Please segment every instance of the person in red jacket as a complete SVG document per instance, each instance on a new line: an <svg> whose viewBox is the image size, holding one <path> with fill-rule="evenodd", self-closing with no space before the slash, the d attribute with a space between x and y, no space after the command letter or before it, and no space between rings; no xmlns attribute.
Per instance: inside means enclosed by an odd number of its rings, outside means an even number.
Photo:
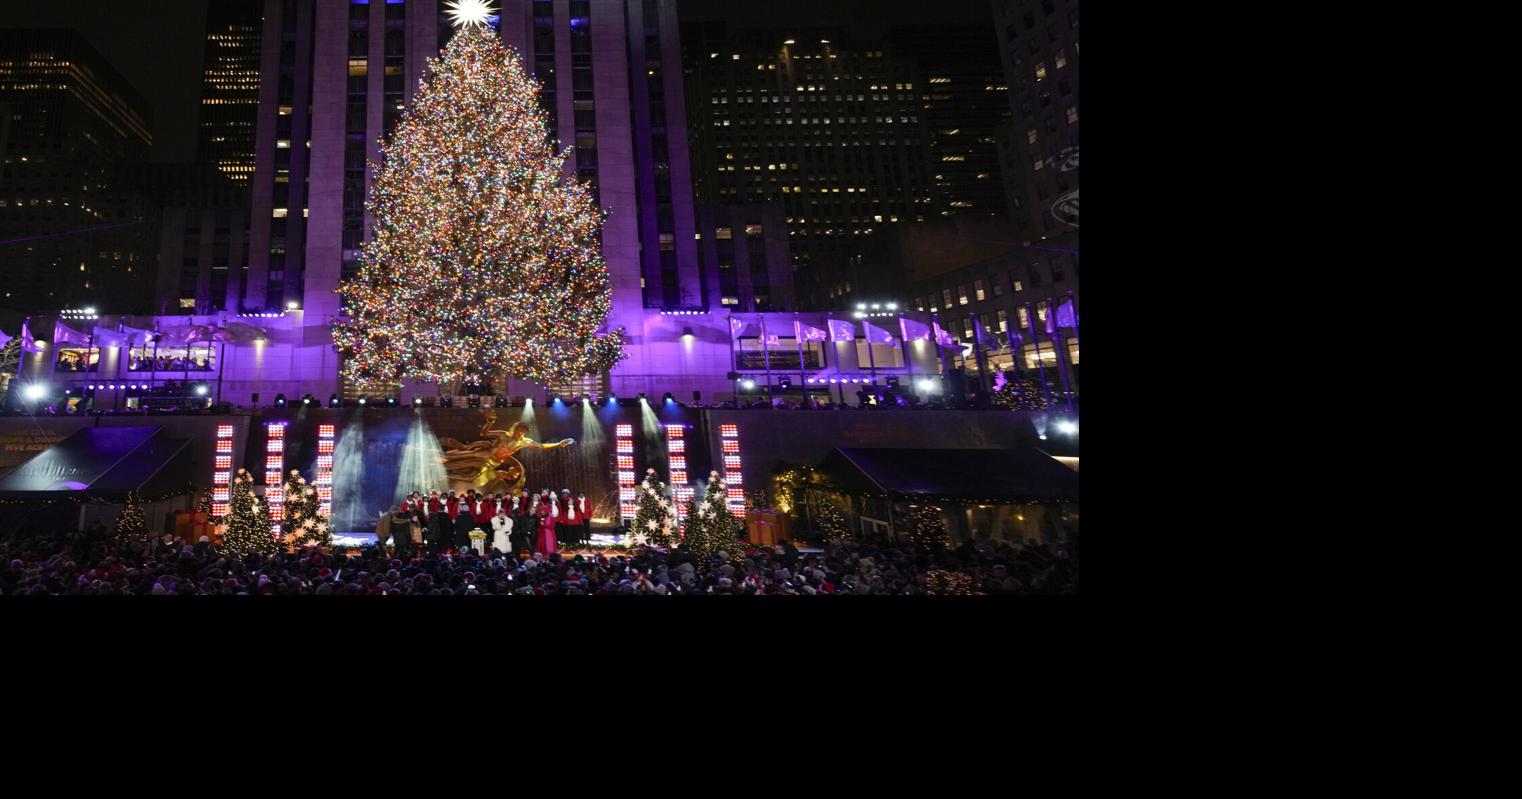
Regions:
<svg viewBox="0 0 1522 799"><path fill-rule="evenodd" d="M484 532L489 530L492 517L496 515L496 502L488 495L483 495L477 499L475 510L474 519Z"/></svg>
<svg viewBox="0 0 1522 799"><path fill-rule="evenodd" d="M428 515L434 515L443 512L443 503L438 490L433 490L428 500Z"/></svg>
<svg viewBox="0 0 1522 799"><path fill-rule="evenodd" d="M460 499L452 489L445 501L445 511L449 518L452 524L457 520L460 509Z"/></svg>

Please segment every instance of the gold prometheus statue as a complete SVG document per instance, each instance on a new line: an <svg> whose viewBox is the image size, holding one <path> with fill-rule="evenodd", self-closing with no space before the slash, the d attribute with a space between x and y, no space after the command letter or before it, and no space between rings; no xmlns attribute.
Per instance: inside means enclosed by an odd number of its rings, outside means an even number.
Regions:
<svg viewBox="0 0 1522 799"><path fill-rule="evenodd" d="M522 463L515 458L516 454L523 449L553 450L575 444L574 439L566 438L554 443L542 444L527 437L528 426L522 422L516 422L507 430L492 429L496 422L496 412L489 411L485 413L486 420L480 432L481 439L468 445L451 438L440 439L445 457L441 459L453 490L462 491L473 489L485 493L503 493L508 496L517 496L526 484L526 471Z"/></svg>

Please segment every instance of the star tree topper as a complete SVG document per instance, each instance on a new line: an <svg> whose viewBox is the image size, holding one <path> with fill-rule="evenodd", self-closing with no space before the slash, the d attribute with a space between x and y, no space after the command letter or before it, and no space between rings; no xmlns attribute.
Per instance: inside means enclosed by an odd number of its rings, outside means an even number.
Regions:
<svg viewBox="0 0 1522 799"><path fill-rule="evenodd" d="M451 0L446 7L446 12L451 19L452 24L456 27L467 27L474 26L485 27L496 15L496 9L492 8L486 0Z"/></svg>

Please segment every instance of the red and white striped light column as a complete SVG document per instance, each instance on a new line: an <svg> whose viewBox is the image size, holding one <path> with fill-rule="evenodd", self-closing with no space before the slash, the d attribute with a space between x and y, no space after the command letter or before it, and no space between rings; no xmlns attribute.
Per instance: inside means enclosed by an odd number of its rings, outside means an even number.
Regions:
<svg viewBox="0 0 1522 799"><path fill-rule="evenodd" d="M619 505L620 523L624 523L633 518L636 509L635 498L634 446L632 424L618 424L615 429L616 437L616 455L619 492Z"/></svg>
<svg viewBox="0 0 1522 799"><path fill-rule="evenodd" d="M665 425L667 440L667 449L670 472L670 483L676 503L679 523L684 521L688 502L695 494L694 488L689 483L687 456L684 424Z"/></svg>
<svg viewBox="0 0 1522 799"><path fill-rule="evenodd" d="M321 513L326 516L331 514L335 436L335 424L320 424L319 429L315 482Z"/></svg>
<svg viewBox="0 0 1522 799"><path fill-rule="evenodd" d="M726 504L733 515L744 519L744 494L738 428L737 424L721 424L721 443L724 469L723 476L726 486Z"/></svg>
<svg viewBox="0 0 1522 799"><path fill-rule="evenodd" d="M265 479L266 489L265 498L268 505L274 533L278 536L283 518L283 508L284 504L283 483L285 439L285 422L267 424L266 465Z"/></svg>
<svg viewBox="0 0 1522 799"><path fill-rule="evenodd" d="M229 513L230 495L230 485L232 474L233 444L233 424L218 424L216 432L211 514L216 517L224 517Z"/></svg>

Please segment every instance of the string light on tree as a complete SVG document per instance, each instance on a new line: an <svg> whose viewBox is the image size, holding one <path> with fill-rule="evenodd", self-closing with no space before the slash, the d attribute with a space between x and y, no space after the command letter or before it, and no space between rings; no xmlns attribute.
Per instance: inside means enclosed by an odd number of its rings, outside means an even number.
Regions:
<svg viewBox="0 0 1522 799"><path fill-rule="evenodd" d="M585 183L565 176L563 167L570 151L556 153L547 136L546 116L538 104L539 88L518 57L484 24L485 4L461 2L451 8L461 26L406 110L391 142L382 146L383 159L367 205L375 220L374 236L361 250L359 274L340 285L346 317L335 323L334 340L344 357L343 374L362 393L405 378L438 383L459 382L471 375L506 374L545 385L561 385L609 370L622 358L622 328L603 334L611 303L611 285L598 234L604 219Z"/></svg>

